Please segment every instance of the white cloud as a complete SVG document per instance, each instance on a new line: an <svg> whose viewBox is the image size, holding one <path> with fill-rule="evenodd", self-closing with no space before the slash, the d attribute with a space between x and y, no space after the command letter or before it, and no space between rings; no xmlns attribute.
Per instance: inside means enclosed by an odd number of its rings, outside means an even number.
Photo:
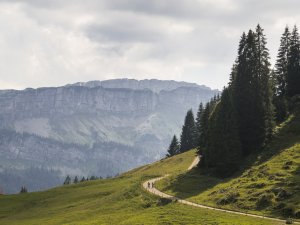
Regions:
<svg viewBox="0 0 300 225"><path fill-rule="evenodd" d="M78 0L70 1L51 0L46 1L32 0L25 1L15 0L0 0L0 88L20 88L46 86L56 86L79 81L125 77L140 79L149 78L183 80L205 84L215 88L221 88L227 83L231 66L235 59L240 35L245 30L255 27L258 22L264 27L273 62L275 58L280 36L286 24L291 26L295 23L299 24L299 18L297 9L300 4L295 0L277 1L221 0L212 1L206 0L155 0L151 1L133 0L88 0L84 2Z"/></svg>

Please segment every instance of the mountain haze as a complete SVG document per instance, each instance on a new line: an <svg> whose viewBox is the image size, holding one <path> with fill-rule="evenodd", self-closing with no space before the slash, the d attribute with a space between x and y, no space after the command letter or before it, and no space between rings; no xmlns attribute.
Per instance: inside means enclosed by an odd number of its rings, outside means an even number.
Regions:
<svg viewBox="0 0 300 225"><path fill-rule="evenodd" d="M1 155L0 172L0 183L5 192L17 192L21 185L27 185L29 190L36 190L58 184L66 174L84 176L90 175L111 176L143 164L159 159L165 155L167 146L173 134L179 134L182 125L181 121L188 109L193 108L195 112L200 102L206 102L218 92L207 87L184 82L152 80L117 79L105 81L93 81L85 83L70 84L62 87L51 87L34 89L30 88L23 90L0 90L0 119L1 123L0 142ZM32 170L39 174L34 181L25 178L31 176ZM49 174L55 174L55 179L46 178ZM24 175L24 171L29 171L28 175Z"/></svg>

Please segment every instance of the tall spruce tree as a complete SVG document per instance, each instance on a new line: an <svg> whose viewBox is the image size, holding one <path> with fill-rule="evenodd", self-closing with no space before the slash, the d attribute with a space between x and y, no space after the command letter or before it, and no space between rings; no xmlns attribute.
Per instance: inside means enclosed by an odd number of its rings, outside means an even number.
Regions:
<svg viewBox="0 0 300 225"><path fill-rule="evenodd" d="M191 149L196 147L197 145L197 131L195 123L194 116L192 110L189 110L186 115L184 124L182 128L182 131L180 141L180 152L184 152Z"/></svg>
<svg viewBox="0 0 300 225"><path fill-rule="evenodd" d="M273 115L272 92L270 78L270 67L268 50L266 47L266 40L262 28L258 25L255 32L249 29L247 36L243 33L239 46L238 55L236 62L236 68L231 86L233 95L234 102L237 112L239 131L239 135L244 155L246 155L261 148L271 136L274 124L273 121Z"/></svg>
<svg viewBox="0 0 300 225"><path fill-rule="evenodd" d="M288 69L288 59L290 46L290 42L291 36L288 26L286 26L284 32L281 37L280 44L280 48L279 46L277 58L275 66L276 86L276 95L281 97L285 96L286 92L286 84Z"/></svg>
<svg viewBox="0 0 300 225"><path fill-rule="evenodd" d="M209 101L207 104L206 102L205 109L204 107L202 114L201 112L200 125L199 130L201 131L199 135L197 152L198 152L199 155L202 155L205 148L206 148L207 144L208 129L209 123L209 118L211 109Z"/></svg>
<svg viewBox="0 0 300 225"><path fill-rule="evenodd" d="M201 117L204 110L202 101L199 105L199 106L196 118L196 123L195 121L197 132L197 145L201 144L200 143L201 131Z"/></svg>
<svg viewBox="0 0 300 225"><path fill-rule="evenodd" d="M256 56L257 66L255 78L257 78L257 86L255 94L256 94L257 112L261 122L260 121L257 125L259 129L257 137L258 139L258 148L262 147L265 143L269 141L273 133L274 123L274 113L273 98L271 78L271 72L269 59L270 59L269 55L269 51L266 46L266 39L263 33L263 29L257 24L255 36L255 40L257 51L257 58Z"/></svg>
<svg viewBox="0 0 300 225"><path fill-rule="evenodd" d="M277 60L276 60L274 76L273 83L274 81L274 88L275 86L273 101L275 109L276 115L276 120L277 122L281 122L287 117L288 113L288 106L286 97L287 87L288 65L288 60L290 48L290 44L291 34L290 34L288 26L286 26L284 32L281 37L280 44L280 46L278 50Z"/></svg>
<svg viewBox="0 0 300 225"><path fill-rule="evenodd" d="M177 135L174 135L171 142L167 152L168 152L166 156L169 157L173 156L179 153L180 148L178 140L176 136Z"/></svg>
<svg viewBox="0 0 300 225"><path fill-rule="evenodd" d="M286 78L287 84L287 95L288 97L292 97L295 95L300 94L300 47L298 30L296 26L295 25L291 35L290 44L290 49L288 57L288 62L287 71L288 69L287 76L287 80Z"/></svg>
<svg viewBox="0 0 300 225"><path fill-rule="evenodd" d="M212 114L209 120L209 128L207 146L204 151L202 160L204 160L206 167L211 167L216 169L217 175L224 177L231 175L237 169L242 155L240 139L239 138L238 131L237 116L234 104L231 95L230 91L227 87L223 92L221 97L221 101L216 104L215 109Z"/></svg>
<svg viewBox="0 0 300 225"><path fill-rule="evenodd" d="M71 179L69 175L67 175L67 177L65 179L64 183L62 184L67 185L71 184Z"/></svg>

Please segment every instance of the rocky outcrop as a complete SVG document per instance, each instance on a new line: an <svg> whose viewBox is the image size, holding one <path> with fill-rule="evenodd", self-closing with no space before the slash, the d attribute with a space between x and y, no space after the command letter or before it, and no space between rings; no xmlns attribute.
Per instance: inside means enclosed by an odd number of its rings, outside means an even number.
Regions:
<svg viewBox="0 0 300 225"><path fill-rule="evenodd" d="M47 166L47 168L54 168L63 174L74 172L78 174L95 173L103 175L110 175L114 172L120 172L158 159L164 156L168 145L173 134L179 135L186 111L191 108L196 111L200 102L206 102L218 92L203 86L183 82L150 80L139 81L126 79L104 81L95 81L57 87L19 90L0 90L0 128L13 132L7 140L8 132L2 132L0 142L2 165L8 165L12 168L20 169L20 165L25 169L32 166ZM122 163L114 164L112 158L119 155Z"/></svg>

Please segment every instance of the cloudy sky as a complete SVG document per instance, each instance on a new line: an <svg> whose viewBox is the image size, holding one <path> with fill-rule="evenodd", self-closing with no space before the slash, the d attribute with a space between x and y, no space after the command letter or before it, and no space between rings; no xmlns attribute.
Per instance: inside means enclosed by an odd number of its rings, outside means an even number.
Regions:
<svg viewBox="0 0 300 225"><path fill-rule="evenodd" d="M222 88L227 83L231 66L236 57L238 42L242 32L255 27L259 22L264 27L273 63L275 59L280 37L287 23L291 27L295 24L300 24L300 0L294 0L155 0L54 0L0 0L0 90L9 88L22 89L27 87L58 86L79 81L98 80L117 78L130 78L143 79L150 78L180 80L204 84L213 88Z"/></svg>

